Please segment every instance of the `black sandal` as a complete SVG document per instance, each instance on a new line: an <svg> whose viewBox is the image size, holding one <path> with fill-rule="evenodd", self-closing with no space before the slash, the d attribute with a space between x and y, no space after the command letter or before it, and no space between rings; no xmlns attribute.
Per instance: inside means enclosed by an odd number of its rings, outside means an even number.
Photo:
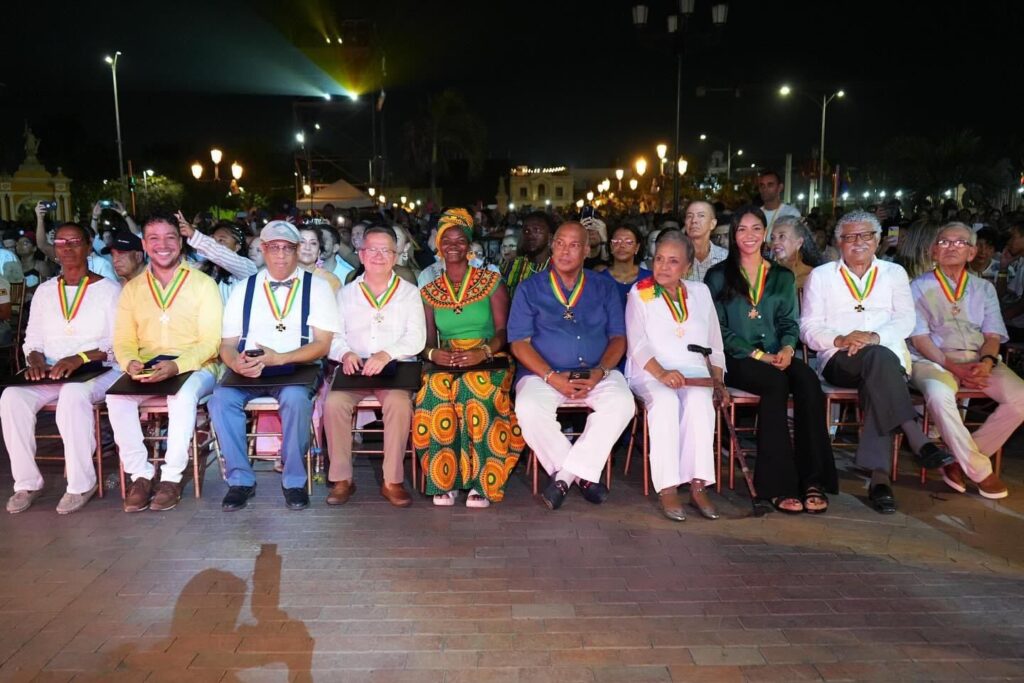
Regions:
<svg viewBox="0 0 1024 683"><path fill-rule="evenodd" d="M804 511L802 506L800 510L793 510L781 507L782 502L788 500L793 500L802 503L799 498L792 496L778 496L765 500L775 510L785 514L795 515L800 514Z"/></svg>
<svg viewBox="0 0 1024 683"><path fill-rule="evenodd" d="M811 486L807 488L802 500L805 512L811 514L821 514L827 512L829 505L829 500L827 496L821 489L816 486ZM825 505L818 509L812 509L808 504L808 500L817 499L823 501Z"/></svg>

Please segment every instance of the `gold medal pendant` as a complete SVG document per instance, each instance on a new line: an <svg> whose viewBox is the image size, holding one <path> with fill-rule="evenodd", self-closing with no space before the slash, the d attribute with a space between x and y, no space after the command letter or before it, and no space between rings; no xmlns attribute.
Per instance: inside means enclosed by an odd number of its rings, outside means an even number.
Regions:
<svg viewBox="0 0 1024 683"><path fill-rule="evenodd" d="M748 318L753 320L761 318L761 315L756 307L752 307L748 313Z"/></svg>
<svg viewBox="0 0 1024 683"><path fill-rule="evenodd" d="M566 308L562 316L564 320L571 321L575 319L573 310L570 308Z"/></svg>
<svg viewBox="0 0 1024 683"><path fill-rule="evenodd" d="M958 304L953 303L952 308L952 314L955 316L960 314L961 310L961 309Z"/></svg>

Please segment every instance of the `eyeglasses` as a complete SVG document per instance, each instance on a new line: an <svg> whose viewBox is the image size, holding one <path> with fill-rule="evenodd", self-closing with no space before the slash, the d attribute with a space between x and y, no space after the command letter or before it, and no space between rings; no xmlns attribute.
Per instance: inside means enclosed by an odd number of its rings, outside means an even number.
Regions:
<svg viewBox="0 0 1024 683"><path fill-rule="evenodd" d="M611 239L610 243L615 246L632 246L636 244L635 240L631 238L623 238L619 239Z"/></svg>
<svg viewBox="0 0 1024 683"><path fill-rule="evenodd" d="M876 232L870 232L852 233L840 235L839 238L842 242L849 244L855 243L859 241L864 242L868 242L873 241L876 237Z"/></svg>
<svg viewBox="0 0 1024 683"><path fill-rule="evenodd" d="M264 248L265 248L267 252L274 254L294 254L297 250L297 245L288 243L283 244L265 244Z"/></svg>
<svg viewBox="0 0 1024 683"><path fill-rule="evenodd" d="M388 248L376 247L365 247L361 250L365 253L371 255L377 255L385 257L389 256L395 253L392 249Z"/></svg>
<svg viewBox="0 0 1024 683"><path fill-rule="evenodd" d="M969 241L964 239L956 239L952 240L943 238L936 241L936 245L943 248L955 247L959 248L971 246Z"/></svg>
<svg viewBox="0 0 1024 683"><path fill-rule="evenodd" d="M83 238L69 238L65 239L59 238L55 239L53 243L55 247L63 247L65 246L74 248L80 246L86 242Z"/></svg>

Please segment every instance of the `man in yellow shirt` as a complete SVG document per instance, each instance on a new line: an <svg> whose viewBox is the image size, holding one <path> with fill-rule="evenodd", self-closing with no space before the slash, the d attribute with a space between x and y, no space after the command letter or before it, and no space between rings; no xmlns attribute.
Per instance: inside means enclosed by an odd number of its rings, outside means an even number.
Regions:
<svg viewBox="0 0 1024 683"><path fill-rule="evenodd" d="M175 507L181 496L181 478L189 458L189 445L195 426L196 410L199 400L213 391L220 368L218 360L223 307L217 284L213 279L186 264L181 257L181 239L176 222L170 215L149 218L143 226L143 247L150 263L142 274L126 283L119 301L114 334L113 350L118 364L125 372L143 383L155 383L170 379L182 373L192 372L176 394L167 396L168 424L165 459L154 494L153 480L157 470L148 459L139 418L139 406L153 395L108 395L106 399L110 421L123 465L133 480L124 504L124 511L167 510Z"/></svg>

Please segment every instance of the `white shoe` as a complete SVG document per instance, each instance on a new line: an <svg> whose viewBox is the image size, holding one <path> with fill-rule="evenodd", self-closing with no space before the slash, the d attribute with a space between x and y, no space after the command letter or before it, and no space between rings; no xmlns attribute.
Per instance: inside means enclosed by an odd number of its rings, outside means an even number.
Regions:
<svg viewBox="0 0 1024 683"><path fill-rule="evenodd" d="M21 491L17 491L8 499L6 507L7 512L11 514L16 514L25 511L31 506L35 499L41 495L42 491L38 490L32 491L26 489Z"/></svg>
<svg viewBox="0 0 1024 683"><path fill-rule="evenodd" d="M81 509L92 497L97 492L97 487L95 486L89 490L81 494L74 494L67 491L59 502L56 510L58 514L67 515L75 512Z"/></svg>
<svg viewBox="0 0 1024 683"><path fill-rule="evenodd" d="M447 507L454 506L458 495L458 491L454 490L440 494L433 495L433 504L436 506Z"/></svg>
<svg viewBox="0 0 1024 683"><path fill-rule="evenodd" d="M489 507L491 503L487 498L474 489L469 492L466 502L466 507L469 508L484 509Z"/></svg>

